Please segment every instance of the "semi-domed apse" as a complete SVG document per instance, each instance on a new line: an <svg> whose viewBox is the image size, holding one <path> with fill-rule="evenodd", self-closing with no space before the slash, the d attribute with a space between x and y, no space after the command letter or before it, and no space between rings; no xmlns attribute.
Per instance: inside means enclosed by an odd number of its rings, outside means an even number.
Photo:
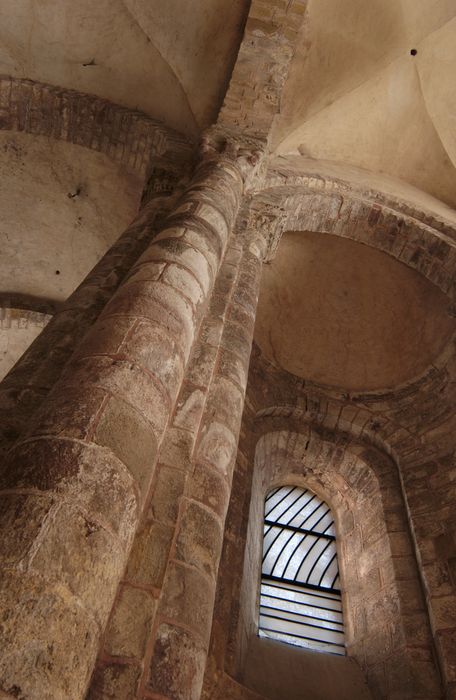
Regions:
<svg viewBox="0 0 456 700"><path fill-rule="evenodd" d="M265 357L274 364L302 378L355 391L390 388L416 377L426 370L444 349L456 327L446 295L421 275L383 252L357 242L328 235L309 232L288 232L283 236L275 258L264 270L255 331L255 339Z"/></svg>

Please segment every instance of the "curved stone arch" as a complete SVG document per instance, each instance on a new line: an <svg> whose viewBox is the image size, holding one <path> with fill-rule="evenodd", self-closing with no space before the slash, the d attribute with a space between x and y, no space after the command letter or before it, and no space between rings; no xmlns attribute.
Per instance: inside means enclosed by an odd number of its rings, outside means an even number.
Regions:
<svg viewBox="0 0 456 700"><path fill-rule="evenodd" d="M329 234L347 238L380 250L417 271L442 290L454 303L456 295L456 223L422 209L412 202L407 202L377 190L365 190L351 186L349 180L343 181L333 176L317 175L313 172L276 176L270 173L265 182L266 187L256 194L251 203L251 210L264 217L269 213L266 229L269 249L266 259L271 261L283 233L287 231L306 231Z"/></svg>
<svg viewBox="0 0 456 700"><path fill-rule="evenodd" d="M355 195L359 198L402 213L453 238L456 224L456 217L453 209L432 196L401 180L347 164L309 159L302 157L282 156L271 161L263 185L263 190L279 189L284 187L305 188L313 192L322 192L344 196Z"/></svg>
<svg viewBox="0 0 456 700"><path fill-rule="evenodd" d="M284 417L271 418L257 420L255 460L242 596L244 607L242 615L252 634L256 633L257 591L253 591L252 580L257 580L260 566L264 499L267 492L275 486L290 484L308 487L331 506L337 524L339 563L342 581L347 648L349 655L356 659L365 672L374 698L394 698L401 692L400 698L439 698L441 690L432 655L432 639L395 464L390 457L374 447L366 446L346 434L334 433L309 423L284 428Z"/></svg>
<svg viewBox="0 0 456 700"><path fill-rule="evenodd" d="M262 409L255 416L256 424L261 426L262 432L269 426L299 432L308 425L327 435L329 439L338 444L345 445L355 441L367 447L371 446L380 450L391 457L393 461L397 464L397 456L388 439L383 436L383 429L388 426L390 434L401 430L401 426L396 425L387 417L382 421L380 416L369 410L321 395L313 394L309 392L300 397L306 404L304 408L283 404Z"/></svg>
<svg viewBox="0 0 456 700"><path fill-rule="evenodd" d="M423 457L424 436L413 420L416 411L410 412L410 406L425 400L438 402L445 419L454 413L454 395L451 391L447 394L442 392L442 387L454 383L456 368L454 361L456 342L456 331L441 353L423 373L398 385L394 389L354 392L343 391L338 388L309 381L298 380L285 370L277 368L262 356L261 360L271 377L278 371L282 380L286 379L283 390L279 391L277 383L274 404L264 406L256 415L257 419L265 420L282 418L288 427L310 422L323 428L344 433L378 448L392 457L398 467ZM391 413L391 406L399 398L405 411ZM297 397L297 404L290 403L288 391Z"/></svg>
<svg viewBox="0 0 456 700"><path fill-rule="evenodd" d="M64 141L102 153L141 177L148 175L151 159L164 155L184 161L190 157L191 145L186 138L143 113L126 108L96 96L31 80L0 76L0 129L28 133Z"/></svg>

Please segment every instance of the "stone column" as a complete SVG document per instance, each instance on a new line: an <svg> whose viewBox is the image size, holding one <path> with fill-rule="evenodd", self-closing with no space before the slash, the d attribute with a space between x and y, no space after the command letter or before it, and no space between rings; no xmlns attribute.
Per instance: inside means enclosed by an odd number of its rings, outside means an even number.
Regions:
<svg viewBox="0 0 456 700"><path fill-rule="evenodd" d="M199 698L208 648L218 568L245 392L264 250L270 247L265 245L264 223L272 229L273 217L255 216L248 227L232 237L209 307L193 350L171 423L160 451L151 494L110 619L98 665L87 698L91 700L142 698ZM259 223L264 230L257 234Z"/></svg>
<svg viewBox="0 0 456 700"><path fill-rule="evenodd" d="M219 347L191 461L188 465L186 478L158 605L150 646L150 658L142 698L161 697L174 700L199 700L201 692L209 644L219 562L222 549L224 525L229 502L247 380L265 245L264 240L256 231L248 230L231 295L228 299ZM191 421L191 397L187 396L185 401L180 400L178 405L181 409L180 421Z"/></svg>
<svg viewBox="0 0 456 700"><path fill-rule="evenodd" d="M31 418L61 374L64 366L82 338L153 237L160 220L181 192L180 182L185 180L185 167L174 168L167 163L162 164L155 158L155 164L146 184L139 214L128 228L106 253L65 303L0 384L0 464L8 451L27 426Z"/></svg>
<svg viewBox="0 0 456 700"><path fill-rule="evenodd" d="M243 190L242 162L237 156L226 153L206 156L197 168L191 184L175 210L96 321L43 404L25 436L13 447L0 481L0 608L2 612L0 634L0 689L8 696L39 700L79 700L84 696L99 644L131 546L154 469L157 451L172 411L201 316L212 289L239 206Z"/></svg>

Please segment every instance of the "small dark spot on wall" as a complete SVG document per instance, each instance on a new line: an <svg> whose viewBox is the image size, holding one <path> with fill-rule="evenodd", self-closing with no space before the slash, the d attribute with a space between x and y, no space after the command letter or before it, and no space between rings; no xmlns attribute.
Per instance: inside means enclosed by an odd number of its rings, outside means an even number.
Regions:
<svg viewBox="0 0 456 700"><path fill-rule="evenodd" d="M56 270L55 273L56 275L60 275L60 270Z"/></svg>
<svg viewBox="0 0 456 700"><path fill-rule="evenodd" d="M76 191L73 193L71 193L71 192L67 194L68 198L72 199L79 196L81 194L82 190L82 188L81 187L77 187Z"/></svg>
<svg viewBox="0 0 456 700"><path fill-rule="evenodd" d="M99 527L96 523L87 520L85 521L86 537L88 537L93 533L98 531Z"/></svg>
<svg viewBox="0 0 456 700"><path fill-rule="evenodd" d="M95 66L97 65L94 58L92 58L89 62L83 63L82 66L85 67Z"/></svg>
<svg viewBox="0 0 456 700"><path fill-rule="evenodd" d="M412 56L416 56L417 54L417 50L415 49L411 49L410 53Z"/></svg>

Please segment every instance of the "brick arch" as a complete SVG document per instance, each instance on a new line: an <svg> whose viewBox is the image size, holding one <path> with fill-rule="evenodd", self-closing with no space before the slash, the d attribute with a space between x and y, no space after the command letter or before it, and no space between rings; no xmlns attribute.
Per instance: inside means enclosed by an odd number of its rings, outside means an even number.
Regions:
<svg viewBox="0 0 456 700"><path fill-rule="evenodd" d="M250 625L250 634L256 634L257 621L251 614L258 609L253 581L257 581L261 558L263 507L265 493L275 486L289 484L308 487L325 500L331 507L337 523L340 568L343 588L347 649L349 655L356 659L365 672L374 698L391 698L396 697L428 700L440 698L441 690L432 656L432 639L395 464L389 456L372 446L366 446L346 434L330 433L327 429L309 424L290 427L289 419L271 416L257 422L255 461L241 598L243 605L241 616L244 625Z"/></svg>
<svg viewBox="0 0 456 700"><path fill-rule="evenodd" d="M271 259L283 233L287 231L307 231L335 235L368 245L384 252L417 271L442 290L454 303L456 295L456 223L419 207L416 203L395 198L380 191L351 186L349 179L343 181L335 177L304 174L275 177L270 174L266 181L265 188L255 195L251 204L252 211L269 213L267 232Z"/></svg>
<svg viewBox="0 0 456 700"><path fill-rule="evenodd" d="M151 158L166 155L172 158L174 153L180 159L190 156L190 145L187 139L141 112L129 109L96 96L31 80L0 76L0 129L44 136L64 141L100 152L143 178L148 173Z"/></svg>

